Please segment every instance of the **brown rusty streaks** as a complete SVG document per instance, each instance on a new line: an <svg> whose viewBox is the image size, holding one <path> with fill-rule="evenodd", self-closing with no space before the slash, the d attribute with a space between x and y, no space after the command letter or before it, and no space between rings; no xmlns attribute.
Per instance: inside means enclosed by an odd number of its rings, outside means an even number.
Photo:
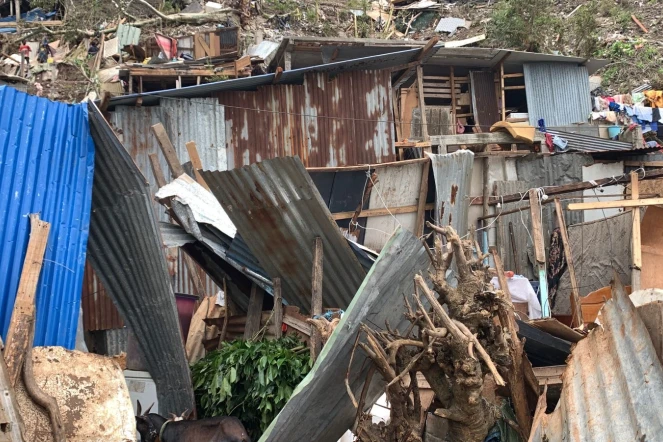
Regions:
<svg viewBox="0 0 663 442"><path fill-rule="evenodd" d="M451 188L451 194L450 203L451 205L455 205L456 198L458 190L458 185L454 184L453 184Z"/></svg>

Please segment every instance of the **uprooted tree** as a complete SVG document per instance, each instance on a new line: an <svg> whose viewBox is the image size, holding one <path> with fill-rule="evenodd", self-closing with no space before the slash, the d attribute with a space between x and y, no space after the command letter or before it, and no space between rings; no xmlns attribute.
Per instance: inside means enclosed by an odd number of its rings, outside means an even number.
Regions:
<svg viewBox="0 0 663 442"><path fill-rule="evenodd" d="M436 233L430 278L434 291L430 289L422 275L415 275L412 303L405 297L405 315L411 324L406 333L402 334L395 330L377 331L363 324L361 331L366 334L366 341L358 344L373 362L377 371L387 383L386 392L391 409L389 424L374 424L368 415L361 415L355 432L361 442L413 442L422 440L421 405L416 373L422 373L442 406L434 413L449 420L448 441L481 442L500 416L499 408L484 399L484 379L489 372L497 385L506 385L502 375L508 378L513 393L521 382L513 377L513 367L520 367L521 347L509 317L512 313L512 304L501 291L496 291L489 282L487 267L482 264L487 255L474 254L475 241L463 241L452 228L429 225ZM454 263L458 282L457 287L448 285L446 274ZM510 421L511 425L522 435L527 426ZM442 244L442 235L447 239L447 245ZM495 317L499 318L501 325L497 325Z"/></svg>

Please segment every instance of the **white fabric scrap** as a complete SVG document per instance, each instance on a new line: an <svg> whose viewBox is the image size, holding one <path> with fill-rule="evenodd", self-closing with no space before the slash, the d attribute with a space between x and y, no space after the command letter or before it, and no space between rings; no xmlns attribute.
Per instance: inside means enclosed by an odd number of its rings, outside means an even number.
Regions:
<svg viewBox="0 0 663 442"><path fill-rule="evenodd" d="M528 314L530 319L538 319L542 317L542 312L540 303L528 279L520 275L516 275L513 277L507 279L508 288L510 292L512 301L520 303L527 302L528 304ZM500 285L497 277L493 277L490 282L496 289L500 289Z"/></svg>
<svg viewBox="0 0 663 442"><path fill-rule="evenodd" d="M182 175L175 180L158 190L155 197L162 199L170 197L174 197L179 202L188 206L192 212L196 222L211 225L231 238L235 237L237 229L236 228L219 202L211 193L187 175Z"/></svg>

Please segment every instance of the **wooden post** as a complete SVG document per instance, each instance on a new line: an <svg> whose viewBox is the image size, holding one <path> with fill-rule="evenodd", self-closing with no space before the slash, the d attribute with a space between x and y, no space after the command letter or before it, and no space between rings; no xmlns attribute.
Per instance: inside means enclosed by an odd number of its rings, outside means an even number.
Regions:
<svg viewBox="0 0 663 442"><path fill-rule="evenodd" d="M398 120L400 115L399 110L399 95L397 90L392 91L392 97L393 105L392 103L393 110L394 120ZM403 141L402 136L402 121L395 121L396 141Z"/></svg>
<svg viewBox="0 0 663 442"><path fill-rule="evenodd" d="M522 343L517 335L517 326L514 315L514 311L506 277L500 255L496 249L492 247L491 252L493 256L501 291L504 293L505 297L504 301L509 308L500 307L498 313L503 329L509 333L511 339L507 341L509 345L509 353L511 357L512 365L512 369L507 371L507 381L514 410L518 424L524 434L529 434L531 427L531 419L530 410L526 394L525 381L526 377L523 373L527 370L531 370L531 364L522 364L526 357L523 350Z"/></svg>
<svg viewBox="0 0 663 442"><path fill-rule="evenodd" d="M421 237L424 231L425 209L426 201L428 193L428 184L430 167L431 161L426 161L423 165L422 172L422 176L417 204L417 208L416 227L415 233L417 237Z"/></svg>
<svg viewBox="0 0 663 442"><path fill-rule="evenodd" d="M323 245L321 237L316 237L314 245L313 255L312 278L312 289L311 312L311 316L314 317L322 314L322 293L323 271ZM310 346L311 356L314 362L316 360L321 348L321 337L316 329L312 324L311 329L311 348Z"/></svg>
<svg viewBox="0 0 663 442"><path fill-rule="evenodd" d="M504 81L504 61L500 62L500 81L501 105L501 109L502 121L506 121L506 111Z"/></svg>
<svg viewBox="0 0 663 442"><path fill-rule="evenodd" d="M550 306L548 298L547 281L547 277L545 269L546 258L543 233L541 215L541 206L536 189L529 189L530 210L532 226L532 236L539 277L539 283L540 297L543 317L551 317Z"/></svg>
<svg viewBox="0 0 663 442"><path fill-rule="evenodd" d="M259 290L257 285L253 282L251 289L250 298L247 313L246 323L244 333L244 340L250 340L257 334L260 329L260 323L262 311L263 298L263 294L262 290Z"/></svg>
<svg viewBox="0 0 663 442"><path fill-rule="evenodd" d="M192 285L193 293L198 298L198 302L202 302L206 295L205 292L205 288L202 280L198 272L198 268L196 264L191 257L187 254L180 248L180 253L187 269Z"/></svg>
<svg viewBox="0 0 663 442"><path fill-rule="evenodd" d="M217 348L221 348L222 344L225 340L227 333L227 329L229 321L230 313L230 305L231 301L229 292L227 289L227 284L225 276L223 280L224 303L225 313L223 325L222 329L220 333L219 342Z"/></svg>
<svg viewBox="0 0 663 442"><path fill-rule="evenodd" d="M420 64L417 67L417 83L419 104L421 115L422 133L423 141L429 141L429 136L427 124L425 102L424 96L423 79L423 68Z"/></svg>
<svg viewBox="0 0 663 442"><path fill-rule="evenodd" d="M456 134L456 121L457 107L455 85L455 75L454 68L452 65L450 68L450 79L451 93L452 109L452 113L453 133Z"/></svg>
<svg viewBox="0 0 663 442"><path fill-rule="evenodd" d="M168 136L164 127L161 123L152 126L151 128L157 139L171 171L172 178L175 179L185 173L185 172L178 158L177 153L171 141Z"/></svg>
<svg viewBox="0 0 663 442"><path fill-rule="evenodd" d="M632 291L639 290L641 285L641 270L642 264L641 241L641 233L640 229L641 225L641 212L640 207L633 207L632 212L632 270L631 279ZM636 171L632 171L630 176L631 178L631 196L632 200L639 200L639 187L638 174Z"/></svg>
<svg viewBox="0 0 663 442"><path fill-rule="evenodd" d="M274 278L273 281L274 307L274 325L273 323L275 337L278 339L282 337L283 311L282 295L281 290L281 282L280 278Z"/></svg>
<svg viewBox="0 0 663 442"><path fill-rule="evenodd" d="M154 153L148 155L150 162L151 166L156 182L157 186L160 188L166 185L167 183L159 162L158 155Z"/></svg>
<svg viewBox="0 0 663 442"><path fill-rule="evenodd" d="M514 231L512 222L509 222L509 225L508 225L510 241L512 249L512 253L514 258L514 269L517 275L522 275L517 257L518 256L516 243Z"/></svg>
<svg viewBox="0 0 663 442"><path fill-rule="evenodd" d="M6 340L6 347L4 351L5 360L7 364L10 382L10 386L14 387L19 377L28 348L33 343L28 341L35 318L35 297L51 224L40 219L38 214L30 214L30 221L31 231L26 254Z"/></svg>
<svg viewBox="0 0 663 442"><path fill-rule="evenodd" d="M21 10L20 6L21 4L21 0L14 0L14 11L17 24L17 26L19 22L21 22ZM16 32L19 33L20 29L17 27Z"/></svg>
<svg viewBox="0 0 663 442"><path fill-rule="evenodd" d="M210 190L207 184L200 173L203 168L202 162L198 153L195 141L190 141L186 143L187 151L193 167L196 180L200 185L204 187L208 190Z"/></svg>
<svg viewBox="0 0 663 442"><path fill-rule="evenodd" d="M571 285L571 292L570 301L572 317L572 327L581 327L583 324L583 320L580 302L580 297L570 244L567 231L561 203L559 198L555 198L555 208L557 216L558 226L560 230L565 256L567 263Z"/></svg>

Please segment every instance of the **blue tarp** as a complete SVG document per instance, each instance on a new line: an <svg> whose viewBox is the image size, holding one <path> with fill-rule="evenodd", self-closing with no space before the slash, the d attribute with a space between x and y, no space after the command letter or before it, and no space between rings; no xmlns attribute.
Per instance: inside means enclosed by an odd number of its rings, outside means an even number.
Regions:
<svg viewBox="0 0 663 442"><path fill-rule="evenodd" d="M74 349L89 229L94 162L94 146L89 129L87 104L70 105L26 94L4 85L0 91L0 332L6 337L29 239L29 213L40 213L40 218L52 224L36 294L37 316L35 345L58 345Z"/></svg>
<svg viewBox="0 0 663 442"><path fill-rule="evenodd" d="M36 8L32 10L25 13L21 14L21 18L23 21L32 22L38 21L49 20L57 14L54 12L46 12L40 8ZM7 17L0 18L0 25L1 27L3 22L16 22L16 16L9 16ZM0 33L16 33L16 27L6 27L4 28L0 27Z"/></svg>

